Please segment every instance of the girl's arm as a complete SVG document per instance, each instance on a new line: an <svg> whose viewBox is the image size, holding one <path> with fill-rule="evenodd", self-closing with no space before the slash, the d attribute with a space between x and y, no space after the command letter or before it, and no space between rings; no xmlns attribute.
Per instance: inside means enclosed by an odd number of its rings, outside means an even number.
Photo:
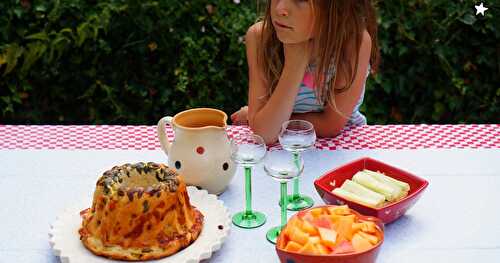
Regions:
<svg viewBox="0 0 500 263"><path fill-rule="evenodd" d="M346 91L335 95L335 102L338 110L343 113L345 117L340 114L329 105L326 106L324 111L319 113L311 113L293 114L290 119L296 119L307 120L313 124L316 132L319 137L333 137L339 134L346 124L348 120L352 113L356 104L358 101L362 91L362 88L366 80L366 73L368 69L372 43L371 42L371 37L366 30L363 35L363 39L361 44L358 63L358 69L352 87ZM335 89L346 85L345 80L338 77L335 84Z"/></svg>
<svg viewBox="0 0 500 263"><path fill-rule="evenodd" d="M282 123L290 119L293 109L295 99L309 60L309 42L284 46L285 58L285 64L281 76L275 89L269 98L268 93L268 84L257 62L257 46L259 42L262 29L262 23L255 23L248 31L246 35L246 43L247 59L249 70L248 120L249 124L253 131L263 137L266 143L271 143L276 142Z"/></svg>

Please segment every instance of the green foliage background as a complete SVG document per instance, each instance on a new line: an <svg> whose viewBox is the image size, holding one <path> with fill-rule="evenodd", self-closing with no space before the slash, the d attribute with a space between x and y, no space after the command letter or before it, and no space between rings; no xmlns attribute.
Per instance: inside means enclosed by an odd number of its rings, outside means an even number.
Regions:
<svg viewBox="0 0 500 263"><path fill-rule="evenodd" d="M149 1L127 0L59 0L47 1L25 0L7 0L0 3L0 123L33 124L45 123L100 124L155 124L159 118L188 108L204 106L220 108L229 114L246 103L247 85L247 69L243 37L247 29L257 18L255 0L242 0L238 5L231 0L197 0L185 1L171 0ZM479 1L419 0L385 0L379 2L379 43L381 47L382 63L379 75L369 79L363 108L370 123L497 123L499 118L500 78L500 4L487 0L485 4L489 9L484 16L476 16L474 6Z"/></svg>

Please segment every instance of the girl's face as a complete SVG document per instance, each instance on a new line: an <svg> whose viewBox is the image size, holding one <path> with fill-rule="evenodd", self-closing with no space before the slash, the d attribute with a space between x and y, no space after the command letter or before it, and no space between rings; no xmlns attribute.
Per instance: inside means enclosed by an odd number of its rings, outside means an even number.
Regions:
<svg viewBox="0 0 500 263"><path fill-rule="evenodd" d="M291 44L303 42L309 40L313 37L313 13L310 0L271 0L271 16L272 22L277 34L278 39L285 44Z"/></svg>

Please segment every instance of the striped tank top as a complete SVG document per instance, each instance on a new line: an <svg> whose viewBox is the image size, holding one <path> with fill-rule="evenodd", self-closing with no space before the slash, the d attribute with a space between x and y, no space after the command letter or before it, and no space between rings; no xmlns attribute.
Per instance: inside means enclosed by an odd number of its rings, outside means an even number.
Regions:
<svg viewBox="0 0 500 263"><path fill-rule="evenodd" d="M297 94L293 110L293 113L321 112L324 110L324 103L320 102L315 93L314 78L313 72L314 70L313 66L309 66L300 85L298 94ZM365 90L365 85L364 83L360 97L346 125L363 125L367 123L364 115L358 111L360 107L363 102ZM331 81L332 77L335 71L330 69L327 75L327 82ZM367 77L369 73L369 69L368 68Z"/></svg>

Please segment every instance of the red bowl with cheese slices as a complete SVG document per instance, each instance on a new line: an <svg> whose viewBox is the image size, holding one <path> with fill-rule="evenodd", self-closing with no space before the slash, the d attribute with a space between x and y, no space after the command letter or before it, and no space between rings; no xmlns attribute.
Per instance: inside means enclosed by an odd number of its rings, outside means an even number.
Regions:
<svg viewBox="0 0 500 263"><path fill-rule="evenodd" d="M326 173L313 182L318 193L325 203L335 205L341 205L346 204L351 208L359 212L364 215L377 217L385 224L392 222L399 218L419 200L429 183L424 179L417 176L411 173L374 159L367 157L350 162ZM409 184L410 188L406 197L394 202L390 202L380 207L373 207L347 199L332 192L336 187L341 187L345 180L352 179L356 173L365 169L382 173L389 177Z"/></svg>

